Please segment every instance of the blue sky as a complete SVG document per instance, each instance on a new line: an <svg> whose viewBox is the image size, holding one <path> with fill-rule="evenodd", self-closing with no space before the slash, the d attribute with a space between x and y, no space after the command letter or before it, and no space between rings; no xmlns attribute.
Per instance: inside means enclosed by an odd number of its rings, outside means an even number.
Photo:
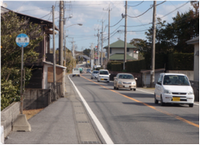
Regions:
<svg viewBox="0 0 200 145"><path fill-rule="evenodd" d="M110 33L114 35L109 39L111 44L119 39L124 40L124 30L125 19L122 19L121 13L125 14L125 1L116 1L65 1L65 9L66 7L65 17L67 18L65 26L66 32L68 36L66 40L66 45L70 50L72 46L70 41L74 40L77 50L80 51L91 47L91 45L96 46L98 38L97 39L98 28L101 33L102 29L102 21L104 21L103 30L105 38L103 46L107 46L108 44L107 38L108 30L108 12L109 4L111 9L110 18L110 27ZM8 9L29 15L47 20L52 21L52 17L51 13L53 4L55 7L55 18L56 26L59 27L59 1L7 1L3 1L4 5L6 3ZM127 27L127 31L133 31L127 33L127 42L129 43L131 39L135 38L146 39L145 32L152 24L148 24L152 22L153 9L150 9L148 12L141 16L136 18L132 18L128 17L128 22L127 26L131 26L132 27ZM167 1L157 7L156 12L156 17L163 17L162 20L166 20L167 24L168 23L172 22L172 18L176 15L178 11L181 13L187 12L193 8L190 3L184 4L188 1ZM143 13L153 5L153 1L128 1L128 15L132 17L137 16ZM56 48L58 48L58 33L56 36ZM84 24L81 26L75 25L78 23ZM157 4L164 2L162 1L157 1ZM120 32L116 32L119 30L123 30ZM117 23L119 23L115 26L112 26ZM72 18L68 17L72 16ZM180 8L178 7L183 6Z"/></svg>

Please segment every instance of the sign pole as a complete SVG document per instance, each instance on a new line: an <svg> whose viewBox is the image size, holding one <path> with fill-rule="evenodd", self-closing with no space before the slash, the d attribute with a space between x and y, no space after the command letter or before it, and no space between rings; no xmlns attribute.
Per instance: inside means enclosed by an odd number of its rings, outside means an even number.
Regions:
<svg viewBox="0 0 200 145"><path fill-rule="evenodd" d="M24 52L24 48L22 45L21 50L22 50L21 53L21 91L20 104L20 113L23 114L23 58Z"/></svg>

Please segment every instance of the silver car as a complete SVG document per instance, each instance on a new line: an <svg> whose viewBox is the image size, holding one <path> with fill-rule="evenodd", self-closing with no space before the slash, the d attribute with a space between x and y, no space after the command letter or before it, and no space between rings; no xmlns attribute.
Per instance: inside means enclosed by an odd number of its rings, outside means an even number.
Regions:
<svg viewBox="0 0 200 145"><path fill-rule="evenodd" d="M136 82L137 78L133 78L135 77L131 74L129 73L118 73L116 77L114 77L114 89L124 88L132 90L134 90L135 92L137 84Z"/></svg>
<svg viewBox="0 0 200 145"><path fill-rule="evenodd" d="M91 79L96 79L99 72L98 70L93 70L91 74Z"/></svg>

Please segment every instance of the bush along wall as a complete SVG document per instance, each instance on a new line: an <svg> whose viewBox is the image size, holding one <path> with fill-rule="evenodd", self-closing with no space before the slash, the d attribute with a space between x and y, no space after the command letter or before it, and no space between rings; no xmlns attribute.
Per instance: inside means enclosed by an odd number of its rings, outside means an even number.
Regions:
<svg viewBox="0 0 200 145"><path fill-rule="evenodd" d="M193 70L194 58L194 54L192 53L175 53L171 54L159 53L161 54L156 54L155 61L155 69L164 68L165 68L168 70ZM150 70L151 66L151 59L150 55L146 55L145 59L141 60L134 61L130 61L126 62L125 67L126 65L126 72L140 73L141 70ZM123 71L123 62L109 62L107 66L107 69L111 71Z"/></svg>
<svg viewBox="0 0 200 145"><path fill-rule="evenodd" d="M172 54L169 54L168 56L168 60L167 69L170 70L193 70L194 64L194 54L192 53L176 53Z"/></svg>

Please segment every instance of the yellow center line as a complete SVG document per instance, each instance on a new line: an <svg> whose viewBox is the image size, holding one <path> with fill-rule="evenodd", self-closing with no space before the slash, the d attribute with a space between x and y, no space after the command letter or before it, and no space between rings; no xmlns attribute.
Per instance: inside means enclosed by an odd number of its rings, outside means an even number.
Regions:
<svg viewBox="0 0 200 145"><path fill-rule="evenodd" d="M172 114L171 114L167 112L162 110L150 105L138 100L122 94L114 90L112 90L104 86L99 84L99 83L93 81L81 75L81 77L100 86L104 88L120 95L124 97L134 101L145 105L146 106L159 112L175 118L179 120L189 124L191 125L199 128L199 125L185 119L179 116Z"/></svg>

